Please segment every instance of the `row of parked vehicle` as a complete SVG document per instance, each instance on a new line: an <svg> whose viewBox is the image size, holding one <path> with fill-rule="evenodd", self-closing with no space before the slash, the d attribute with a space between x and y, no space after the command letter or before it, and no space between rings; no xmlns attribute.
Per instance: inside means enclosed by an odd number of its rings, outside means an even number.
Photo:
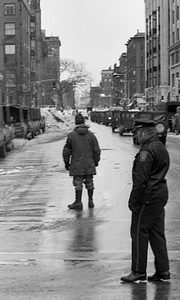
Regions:
<svg viewBox="0 0 180 300"><path fill-rule="evenodd" d="M166 144L166 140L168 128L169 128L168 117L168 113L164 111L142 111L138 110L134 111L127 110L127 111L121 109L115 108L116 109L102 110L92 111L91 114L91 121L108 126L109 125L111 126L112 130L112 132L118 131L121 136L125 133L128 133L132 131L134 127L134 120L137 119L143 119L154 120L156 123L157 134L160 140L165 144ZM133 140L134 144L138 144L138 140L136 136L136 133L133 133Z"/></svg>
<svg viewBox="0 0 180 300"><path fill-rule="evenodd" d="M31 139L41 132L45 132L46 125L45 118L41 116L40 108L29 107L17 105L9 105L11 106L4 105L0 105L0 158L6 158L6 151L11 151L13 147L13 139L18 138Z"/></svg>

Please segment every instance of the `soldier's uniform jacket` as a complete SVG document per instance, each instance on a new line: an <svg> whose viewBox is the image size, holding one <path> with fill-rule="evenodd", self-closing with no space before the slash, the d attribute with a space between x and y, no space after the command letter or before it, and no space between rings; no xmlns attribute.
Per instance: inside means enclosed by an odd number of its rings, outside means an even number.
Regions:
<svg viewBox="0 0 180 300"><path fill-rule="evenodd" d="M157 136L152 136L141 146L139 153L135 157L132 173L133 185L129 200L129 205L130 209L133 208L138 207L143 204L158 202L162 201L166 203L168 198L168 190L165 177L168 170L170 162L168 153L163 143L159 140Z"/></svg>
<svg viewBox="0 0 180 300"><path fill-rule="evenodd" d="M85 175L94 175L96 174L96 170L95 166L97 165L100 160L100 148L97 139L94 134L90 131L88 126L84 124L79 124L81 125L76 126L74 130L73 131L69 133L66 143L63 149L63 157L65 164L70 164L70 176Z"/></svg>

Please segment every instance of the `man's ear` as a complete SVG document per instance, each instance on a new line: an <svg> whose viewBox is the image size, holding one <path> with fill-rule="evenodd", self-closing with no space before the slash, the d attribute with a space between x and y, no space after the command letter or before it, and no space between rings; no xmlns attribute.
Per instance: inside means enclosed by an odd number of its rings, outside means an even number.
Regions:
<svg viewBox="0 0 180 300"><path fill-rule="evenodd" d="M142 137L145 137L147 133L145 130L143 130L142 135Z"/></svg>

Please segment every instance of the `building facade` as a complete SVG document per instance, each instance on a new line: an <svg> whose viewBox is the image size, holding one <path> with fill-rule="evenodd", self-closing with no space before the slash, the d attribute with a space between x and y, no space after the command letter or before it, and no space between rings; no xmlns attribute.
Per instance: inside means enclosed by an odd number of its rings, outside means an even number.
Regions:
<svg viewBox="0 0 180 300"><path fill-rule="evenodd" d="M31 104L34 106L41 106L43 97L42 96L42 85L41 85L43 70L42 68L43 64L43 42L41 26L41 17L40 0L32 0L30 1L31 13L30 37L31 39L31 50L30 48L31 54Z"/></svg>
<svg viewBox="0 0 180 300"><path fill-rule="evenodd" d="M45 72L45 66L49 73L53 69L52 65L56 65L56 72L55 81L59 82L59 73L60 55L59 51L60 47L60 42L58 37L45 37L45 36L41 28L41 17L40 0L0 0L0 43L3 47L0 47L0 103L13 104L17 104L29 106L40 106L44 104L45 90L44 82L47 83L47 79L51 81L50 89L52 94L53 88L54 73L51 76ZM54 99L55 99L56 95L52 95Z"/></svg>
<svg viewBox="0 0 180 300"><path fill-rule="evenodd" d="M149 105L149 109L155 109L160 101L170 101L170 92L169 69L169 52L168 48L169 46L170 32L169 28L170 24L169 3L175 1L171 0L144 0L145 4L146 35L146 43L145 47L146 57L146 98Z"/></svg>
<svg viewBox="0 0 180 300"><path fill-rule="evenodd" d="M62 106L61 100L60 97L59 89L60 73L60 49L61 43L58 36L45 36L45 31L43 31L43 44L45 48L46 49L43 57L42 72L42 79L41 83L43 99L42 104L45 105L49 105Z"/></svg>
<svg viewBox="0 0 180 300"><path fill-rule="evenodd" d="M93 108L94 106L94 108L99 106L99 102L100 88L99 86L91 86L90 89L90 104Z"/></svg>
<svg viewBox="0 0 180 300"><path fill-rule="evenodd" d="M126 90L126 81L127 59L127 55L126 53L122 53L119 59L119 65L114 64L114 67L112 77L112 93L113 101L112 101L114 106L121 106L125 108L126 104L127 95Z"/></svg>
<svg viewBox="0 0 180 300"><path fill-rule="evenodd" d="M102 107L108 107L112 106L112 77L113 71L110 66L110 68L109 69L103 70L101 72L101 81L100 88L101 90L99 98L99 106Z"/></svg>
<svg viewBox="0 0 180 300"><path fill-rule="evenodd" d="M127 93L126 91L128 101L131 101L134 97L136 95L142 95L144 94L145 84L145 33L137 31L137 34L130 38L126 44L127 48L127 62L126 77Z"/></svg>
<svg viewBox="0 0 180 300"><path fill-rule="evenodd" d="M169 3L169 12L170 10L169 17L169 28L170 32L169 37L169 63L170 83L170 99L172 99L172 101L180 101L180 0L171 0Z"/></svg>
<svg viewBox="0 0 180 300"><path fill-rule="evenodd" d="M22 0L20 1L16 0L12 1L4 0L0 2L0 43L3 47L0 47L0 72L3 76L2 87L2 91L1 102L4 103L10 104L19 102L21 104L25 104L30 101L30 94L31 90L30 83L31 68L30 51L30 28L31 16L30 1Z"/></svg>

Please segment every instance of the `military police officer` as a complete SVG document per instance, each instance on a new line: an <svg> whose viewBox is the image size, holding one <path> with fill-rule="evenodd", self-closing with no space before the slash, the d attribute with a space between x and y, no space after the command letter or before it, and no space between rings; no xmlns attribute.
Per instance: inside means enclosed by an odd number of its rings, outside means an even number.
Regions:
<svg viewBox="0 0 180 300"><path fill-rule="evenodd" d="M135 122L135 129L138 141L141 147L134 160L132 173L133 181L132 191L131 191L128 204L129 208L132 212L131 228L132 250L132 259L131 272L129 275L121 277L121 280L127 282L132 282L143 281L147 279L146 271L147 267L148 241L150 244L154 255L155 273L147 278L149 281L170 280L169 263L164 229L165 213L164 208L168 199L168 190L165 177L168 171L170 163L168 152L162 142L158 138L156 134L156 125L154 121L138 119Z"/></svg>

